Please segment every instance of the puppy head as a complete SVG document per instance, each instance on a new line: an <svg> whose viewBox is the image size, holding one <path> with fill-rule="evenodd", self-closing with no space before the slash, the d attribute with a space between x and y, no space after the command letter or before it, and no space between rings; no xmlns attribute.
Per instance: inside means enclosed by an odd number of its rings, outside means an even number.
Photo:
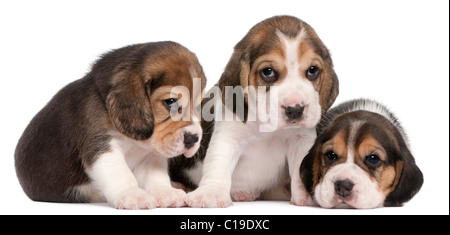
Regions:
<svg viewBox="0 0 450 235"><path fill-rule="evenodd" d="M319 135L313 147L303 161L300 170L300 175L305 186L320 206L328 208L374 208L382 206L400 206L413 197L420 188L423 182L422 173L416 165L402 134L390 121L383 116L375 113L364 111L356 111L339 116L332 124Z"/></svg>
<svg viewBox="0 0 450 235"><path fill-rule="evenodd" d="M123 52L119 62L115 67L110 82L111 86L106 97L106 105L112 122L116 129L127 137L135 139L143 146L150 149L164 157L171 157L183 154L189 158L197 151L202 134L199 119L194 112L200 104L202 91L206 81L202 68L194 54L179 44L172 42L160 42L137 45L129 48Z"/></svg>
<svg viewBox="0 0 450 235"><path fill-rule="evenodd" d="M233 54L218 84L223 92L227 86L235 87L240 85L244 91L235 95L235 99L230 99L231 95L224 92L223 96L224 104L243 120L247 120L249 108L248 90L254 90L265 89L268 93L267 98L273 87L277 87L277 103L271 105L268 98L267 106L262 107L262 109L274 108L278 110L275 117L278 121L278 128L287 127L314 127L328 108L332 105L338 94L338 80L333 68L332 61L328 50L311 27L304 22L294 17L286 16L277 16L265 20L254 26L248 33L236 46ZM244 105L245 114L236 114L236 106L241 101Z"/></svg>

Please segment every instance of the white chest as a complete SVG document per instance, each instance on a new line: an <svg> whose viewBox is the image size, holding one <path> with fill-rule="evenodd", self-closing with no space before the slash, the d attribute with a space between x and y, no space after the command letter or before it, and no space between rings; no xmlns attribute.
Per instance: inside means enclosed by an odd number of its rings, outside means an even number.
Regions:
<svg viewBox="0 0 450 235"><path fill-rule="evenodd" d="M288 177L288 172L287 167L286 156L288 148L286 138L280 133L259 133L256 138L242 146L242 153L240 156L232 175L232 183L231 192L261 192L275 186Z"/></svg>

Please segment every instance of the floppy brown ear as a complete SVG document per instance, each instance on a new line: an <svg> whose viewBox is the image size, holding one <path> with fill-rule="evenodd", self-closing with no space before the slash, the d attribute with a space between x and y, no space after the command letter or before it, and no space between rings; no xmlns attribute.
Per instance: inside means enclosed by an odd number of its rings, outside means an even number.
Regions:
<svg viewBox="0 0 450 235"><path fill-rule="evenodd" d="M236 116L245 122L246 122L248 115L248 97L245 93L245 89L248 87L249 81L250 66L248 56L244 49L238 49L238 47L247 47L245 46L240 46L241 42L236 46L235 50L226 67L218 83L219 88L222 92L222 97L223 103L228 109L233 111Z"/></svg>
<svg viewBox="0 0 450 235"><path fill-rule="evenodd" d="M320 103L322 108L323 106L322 115L324 115L328 109L330 109L337 97L339 93L339 83L338 78L333 68L332 61L331 63L331 58L329 58L328 66L328 70L324 73L325 78L321 81L323 81L320 87Z"/></svg>
<svg viewBox="0 0 450 235"><path fill-rule="evenodd" d="M403 159L395 164L401 164L403 165L400 178L395 188L385 199L384 206L388 207L401 206L406 202L410 200L420 189L423 183L423 175L421 171L416 164L414 159L412 155L407 147L403 147L399 153L401 154L400 159Z"/></svg>
<svg viewBox="0 0 450 235"><path fill-rule="evenodd" d="M334 70L334 69L331 68L331 85L329 89L329 94L326 105L327 109L331 108L339 93L339 83L338 78Z"/></svg>
<svg viewBox="0 0 450 235"><path fill-rule="evenodd" d="M145 84L137 75L131 74L131 72L122 72L115 75L112 80L115 81L106 99L107 108L111 119L115 127L123 134L131 138L138 140L145 140L151 137L154 129L154 118L148 92L150 92L150 83L148 80Z"/></svg>
<svg viewBox="0 0 450 235"><path fill-rule="evenodd" d="M300 176L306 190L312 195L313 191L313 171L314 155L310 151L303 160L300 167Z"/></svg>
<svg viewBox="0 0 450 235"><path fill-rule="evenodd" d="M321 173L319 169L320 165L320 161L317 150L319 145L315 144L314 145L310 150L303 160L300 167L300 176L304 185L305 189L309 192L312 197L314 193L314 187L317 185L321 178Z"/></svg>

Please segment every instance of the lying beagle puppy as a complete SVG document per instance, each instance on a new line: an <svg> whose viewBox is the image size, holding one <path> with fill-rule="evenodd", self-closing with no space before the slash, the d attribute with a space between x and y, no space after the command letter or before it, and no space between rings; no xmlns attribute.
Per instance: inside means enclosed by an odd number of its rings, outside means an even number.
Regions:
<svg viewBox="0 0 450 235"><path fill-rule="evenodd" d="M326 208L373 208L385 206L400 206L405 202L411 199L421 188L423 181L423 176L410 151L405 133L396 117L384 106L374 101L363 99L359 99L344 103L328 111L318 126L318 136L314 145L301 164L300 174L306 188L319 205Z"/></svg>
<svg viewBox="0 0 450 235"><path fill-rule="evenodd" d="M304 204L309 195L303 188L298 171L301 161L314 142L316 135L315 127L322 116L333 103L338 93L338 80L333 68L332 61L328 50L311 27L303 21L291 16L275 16L261 22L252 28L248 33L235 47L234 52L216 86L211 89L203 102L202 117L203 139L199 153L191 159L171 159L171 175L174 180L197 189L188 194L188 207L229 207L232 203L232 199L236 201L250 201L264 196L269 192L278 191L277 196L288 200L291 196L291 202L298 205ZM292 196L283 191L291 177ZM214 118L207 118L210 113ZM259 95L265 93L265 97Z"/></svg>
<svg viewBox="0 0 450 235"><path fill-rule="evenodd" d="M168 173L168 158L183 154L187 157L192 157L198 150L202 135L200 123L184 117L202 102L200 92L192 97L194 79L203 87L206 81L202 68L194 54L184 47L174 42L157 42L129 46L115 50L104 55L92 66L92 70L81 79L70 84L57 93L53 98L32 120L24 132L17 145L15 155L15 164L18 177L23 189L30 199L37 201L58 202L109 202L112 206L122 209L143 209L159 207L180 207L185 205L186 195L184 191L172 188Z"/></svg>

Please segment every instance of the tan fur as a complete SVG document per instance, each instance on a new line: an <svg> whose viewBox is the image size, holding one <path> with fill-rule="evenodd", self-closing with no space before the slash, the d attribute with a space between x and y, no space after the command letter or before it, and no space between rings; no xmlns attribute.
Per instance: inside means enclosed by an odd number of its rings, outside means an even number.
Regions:
<svg viewBox="0 0 450 235"><path fill-rule="evenodd" d="M270 22L263 21L250 30L248 34L236 45L234 53L229 61L221 78L218 83L219 88L223 91L225 86L241 86L244 90L250 85L257 89L259 85L268 87L282 82L286 75L286 66L285 62L286 58L284 44L278 36L280 34L290 37L298 36L303 30L306 34L301 38L299 46L299 56L298 60L301 64L301 68L300 74L305 74L308 68L313 64L320 67L321 73L318 79L313 82L315 89L320 93L320 103L322 107L322 114L331 107L339 92L337 77L333 69L332 61L327 49L315 32L309 25L302 21L288 17L270 18ZM274 84L269 84L262 79L260 75L260 71L269 65L277 69L280 74L279 78ZM248 105L248 101L247 94L244 95L245 105ZM224 105L225 103L226 93L222 96Z"/></svg>

